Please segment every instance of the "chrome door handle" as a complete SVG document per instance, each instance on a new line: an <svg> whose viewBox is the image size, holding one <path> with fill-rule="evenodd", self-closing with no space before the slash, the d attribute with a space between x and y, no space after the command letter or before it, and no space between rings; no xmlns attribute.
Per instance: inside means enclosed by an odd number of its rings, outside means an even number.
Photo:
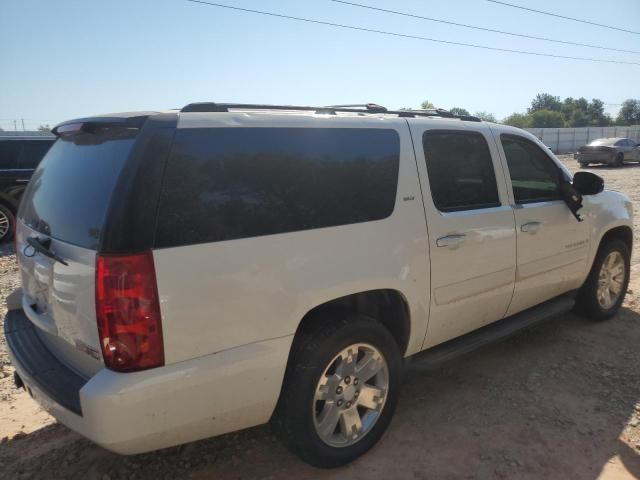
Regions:
<svg viewBox="0 0 640 480"><path fill-rule="evenodd" d="M521 225L521 231L527 233L536 233L541 226L541 222L533 221L534 222L529 222Z"/></svg>
<svg viewBox="0 0 640 480"><path fill-rule="evenodd" d="M445 236L437 239L436 242L437 247L447 247L451 249L457 248L465 239L467 235L461 234L453 234L451 235Z"/></svg>
<svg viewBox="0 0 640 480"><path fill-rule="evenodd" d="M29 179L15 179L16 183L28 183L29 181Z"/></svg>

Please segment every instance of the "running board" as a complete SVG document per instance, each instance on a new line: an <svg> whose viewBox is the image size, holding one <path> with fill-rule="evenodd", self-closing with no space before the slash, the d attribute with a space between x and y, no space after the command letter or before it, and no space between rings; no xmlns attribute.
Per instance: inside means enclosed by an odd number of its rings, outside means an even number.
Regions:
<svg viewBox="0 0 640 480"><path fill-rule="evenodd" d="M519 313L443 343L407 358L404 366L410 370L426 371L437 368L450 361L488 345L492 344L552 318L556 315L569 312L574 306L575 300L573 295L564 295L548 301Z"/></svg>

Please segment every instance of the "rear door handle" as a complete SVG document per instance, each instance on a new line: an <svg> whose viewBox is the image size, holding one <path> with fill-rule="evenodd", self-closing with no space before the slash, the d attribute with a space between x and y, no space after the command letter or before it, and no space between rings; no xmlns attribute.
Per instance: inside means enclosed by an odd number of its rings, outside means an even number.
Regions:
<svg viewBox="0 0 640 480"><path fill-rule="evenodd" d="M527 233L536 233L542 225L541 222L533 221L521 225L521 231Z"/></svg>
<svg viewBox="0 0 640 480"><path fill-rule="evenodd" d="M451 235L445 236L437 239L436 242L437 247L447 247L451 249L457 248L465 239L467 235L461 234L453 234Z"/></svg>

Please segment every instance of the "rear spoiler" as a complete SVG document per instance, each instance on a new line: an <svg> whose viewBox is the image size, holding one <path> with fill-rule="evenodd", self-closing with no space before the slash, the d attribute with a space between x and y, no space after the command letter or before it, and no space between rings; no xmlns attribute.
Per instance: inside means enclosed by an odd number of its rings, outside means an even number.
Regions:
<svg viewBox="0 0 640 480"><path fill-rule="evenodd" d="M90 117L71 120L60 123L51 130L56 137L69 137L83 133L92 133L112 127L128 129L137 129L141 128L147 118L158 112L137 112L134 114L126 114Z"/></svg>

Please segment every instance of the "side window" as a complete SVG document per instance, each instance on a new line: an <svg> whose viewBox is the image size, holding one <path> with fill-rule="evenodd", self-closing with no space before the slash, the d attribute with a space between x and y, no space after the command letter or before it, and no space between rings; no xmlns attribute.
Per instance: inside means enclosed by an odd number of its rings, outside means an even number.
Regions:
<svg viewBox="0 0 640 480"><path fill-rule="evenodd" d="M22 146L22 142L16 141L0 141L0 169L13 169L17 168L17 163L20 153Z"/></svg>
<svg viewBox="0 0 640 480"><path fill-rule="evenodd" d="M425 157L433 201L440 211L447 212L494 207L500 205L495 174L488 145L483 135L477 132L447 131L432 130L424 132L423 141Z"/></svg>
<svg viewBox="0 0 640 480"><path fill-rule="evenodd" d="M518 204L561 199L560 183L562 176L561 170L549 156L538 146L527 139L514 135L502 134L500 138L505 154L511 179L515 201Z"/></svg>
<svg viewBox="0 0 640 480"><path fill-rule="evenodd" d="M355 128L209 128L179 129L176 133L163 184L155 243L158 248L227 240L351 224L384 219L392 214L395 204L399 168L400 140L396 130Z"/></svg>
<svg viewBox="0 0 640 480"><path fill-rule="evenodd" d="M35 169L54 142L49 141L33 141L25 143L21 153L18 165L18 168L25 169Z"/></svg>

